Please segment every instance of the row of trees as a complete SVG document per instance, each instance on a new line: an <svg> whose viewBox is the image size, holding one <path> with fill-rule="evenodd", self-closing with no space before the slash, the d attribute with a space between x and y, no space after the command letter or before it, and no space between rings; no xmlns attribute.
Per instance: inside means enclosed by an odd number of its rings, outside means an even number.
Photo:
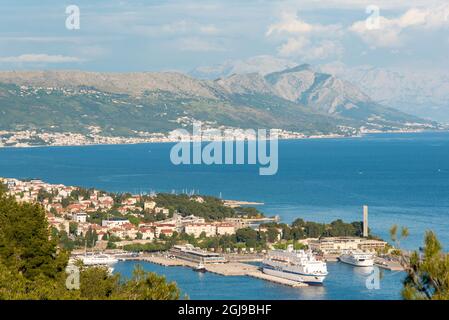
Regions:
<svg viewBox="0 0 449 320"><path fill-rule="evenodd" d="M339 219L327 224L308 221L298 218L290 225L283 223L269 223L260 225L268 230L270 243L277 235L281 229L282 239L287 240L298 240L308 238L330 237L345 236L362 236L363 232L363 226L362 222L356 222L346 223Z"/></svg>
<svg viewBox="0 0 449 320"><path fill-rule="evenodd" d="M179 195L163 193L160 193L153 199L158 206L168 208L172 211L178 211L182 216L193 215L202 217L208 220L220 220L229 217L234 217L238 215L246 215L252 217L260 217L264 215L254 208L231 208L223 205L223 201L218 198L210 196L201 196L203 201L194 201L189 195L183 194Z"/></svg>

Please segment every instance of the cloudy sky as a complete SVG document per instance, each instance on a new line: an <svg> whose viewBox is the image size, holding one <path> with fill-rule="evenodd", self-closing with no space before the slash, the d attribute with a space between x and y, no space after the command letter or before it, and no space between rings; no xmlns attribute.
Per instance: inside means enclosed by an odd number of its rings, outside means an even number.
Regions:
<svg viewBox="0 0 449 320"><path fill-rule="evenodd" d="M350 66L369 65L381 67L430 68L449 69L449 3L445 0L367 0L295 0L162 0L158 1L120 0L97 1L91 0L52 1L44 0L0 0L0 70L35 69L77 69L97 71L151 71L168 70L189 71L198 66L218 64L226 60L243 59L260 55L269 55L302 63L322 64L332 62L339 62ZM66 7L74 4L80 8L80 29L70 30L66 28Z"/></svg>

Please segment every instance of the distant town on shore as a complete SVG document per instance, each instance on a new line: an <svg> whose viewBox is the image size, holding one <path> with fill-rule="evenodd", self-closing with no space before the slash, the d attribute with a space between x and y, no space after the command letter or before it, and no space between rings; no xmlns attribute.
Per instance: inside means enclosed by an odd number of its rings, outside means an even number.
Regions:
<svg viewBox="0 0 449 320"><path fill-rule="evenodd" d="M134 195L127 193L112 193L100 190L46 183L40 180L22 180L11 178L0 178L0 181L9 195L19 202L39 203L45 211L53 232L57 236L62 247L71 250L90 248L97 250L118 249L134 252L152 252L168 250L176 244L190 244L202 249L220 252L264 252L269 249L278 248L286 248L288 244L293 244L296 249L308 247L327 256L337 255L347 248L387 253L394 249L386 242L370 235L362 222L345 223L339 219L328 224L305 221L299 218L289 225L279 221L278 217L267 217L256 208L245 206L251 202L224 200L215 197L192 194L180 194L156 193L141 195Z"/></svg>

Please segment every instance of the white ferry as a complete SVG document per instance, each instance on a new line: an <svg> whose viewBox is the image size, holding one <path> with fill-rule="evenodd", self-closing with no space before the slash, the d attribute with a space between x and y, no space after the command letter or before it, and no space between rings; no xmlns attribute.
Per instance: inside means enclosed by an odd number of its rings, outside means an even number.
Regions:
<svg viewBox="0 0 449 320"><path fill-rule="evenodd" d="M326 263L322 261L317 260L311 251L297 250L293 250L293 246L289 244L287 250L275 250L269 251L267 256L262 263L262 271L267 274L286 279L311 284L322 284L328 273Z"/></svg>
<svg viewBox="0 0 449 320"><path fill-rule="evenodd" d="M85 266L97 266L95 265L102 266L109 266L113 265L118 262L118 259L117 259L113 256L105 254L93 254L89 255L83 255L76 257L78 259L82 261Z"/></svg>
<svg viewBox="0 0 449 320"><path fill-rule="evenodd" d="M372 267L374 264L374 259L372 254L365 253L362 251L355 250L357 251L349 251L343 252L343 253L339 258L340 261L354 266L361 267Z"/></svg>

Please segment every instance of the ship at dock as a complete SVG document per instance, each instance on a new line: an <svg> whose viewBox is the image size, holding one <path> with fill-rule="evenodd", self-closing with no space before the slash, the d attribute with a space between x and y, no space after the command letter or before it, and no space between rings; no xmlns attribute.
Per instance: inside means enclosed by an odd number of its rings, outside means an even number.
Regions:
<svg viewBox="0 0 449 320"><path fill-rule="evenodd" d="M77 257L82 261L85 266L111 266L118 262L118 259L117 259L113 256L105 254L92 254L88 255L85 255Z"/></svg>
<svg viewBox="0 0 449 320"><path fill-rule="evenodd" d="M353 251L349 251L343 252L339 258L340 261L344 263L359 267L372 267L374 264L374 259L372 254L365 253L362 251L355 250Z"/></svg>
<svg viewBox="0 0 449 320"><path fill-rule="evenodd" d="M293 246L289 244L287 250L273 250L268 252L267 256L262 263L262 269L263 273L274 276L302 283L305 283L313 285L321 285L325 279L328 273L326 263L323 261L317 260L315 256L311 251L297 250L293 250Z"/></svg>
<svg viewBox="0 0 449 320"><path fill-rule="evenodd" d="M87 254L82 255L76 255L70 258L68 265L71 266L75 265L75 261L81 261L84 266L89 267L103 267L107 268L109 273L112 274L114 270L113 266L118 262L118 259L111 255L105 254Z"/></svg>

